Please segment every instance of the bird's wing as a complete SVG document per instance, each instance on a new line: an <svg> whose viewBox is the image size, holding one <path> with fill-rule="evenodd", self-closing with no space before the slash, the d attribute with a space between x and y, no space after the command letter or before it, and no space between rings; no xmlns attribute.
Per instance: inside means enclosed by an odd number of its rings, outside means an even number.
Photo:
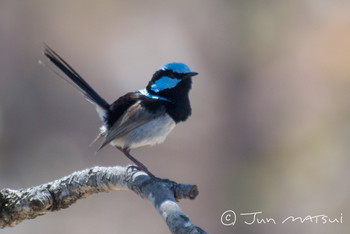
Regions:
<svg viewBox="0 0 350 234"><path fill-rule="evenodd" d="M105 139L105 140L98 150L102 149L105 146L116 138L120 137L145 124L152 120L157 118L167 112L165 106L161 106L158 111L154 112L148 111L145 107L141 105L141 101L139 101L134 104L128 108L128 109L112 126L109 130Z"/></svg>

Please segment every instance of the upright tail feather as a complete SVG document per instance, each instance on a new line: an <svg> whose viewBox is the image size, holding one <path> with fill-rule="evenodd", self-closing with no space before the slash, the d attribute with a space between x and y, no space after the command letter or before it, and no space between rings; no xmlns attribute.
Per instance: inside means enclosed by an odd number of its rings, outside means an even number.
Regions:
<svg viewBox="0 0 350 234"><path fill-rule="evenodd" d="M100 107L105 110L108 110L110 105L83 79L72 67L59 56L56 52L52 50L49 46L45 45L43 52L46 57L54 64L64 73L79 87L79 91L89 100L95 103Z"/></svg>

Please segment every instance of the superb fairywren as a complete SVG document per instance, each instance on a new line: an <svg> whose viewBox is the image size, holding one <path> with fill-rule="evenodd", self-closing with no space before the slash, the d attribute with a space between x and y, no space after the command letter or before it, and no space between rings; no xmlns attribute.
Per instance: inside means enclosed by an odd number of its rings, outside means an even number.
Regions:
<svg viewBox="0 0 350 234"><path fill-rule="evenodd" d="M150 177L154 178L154 175L139 161L130 154L130 150L141 146L158 144L163 142L168 134L172 131L176 124L187 119L191 114L191 108L189 98L189 93L192 83L192 77L199 74L191 71L187 65L182 63L169 63L159 68L155 73L145 89L127 93L119 98L111 104L107 103L80 75L53 50L46 45L43 52L46 57L62 71L73 83L61 76L60 77L64 79L77 88L85 97L89 101L95 104L99 116L103 122L100 132L95 141L104 137L104 141L100 147L99 150L108 144L114 146L125 154L129 159L135 163L138 168L146 172Z"/></svg>

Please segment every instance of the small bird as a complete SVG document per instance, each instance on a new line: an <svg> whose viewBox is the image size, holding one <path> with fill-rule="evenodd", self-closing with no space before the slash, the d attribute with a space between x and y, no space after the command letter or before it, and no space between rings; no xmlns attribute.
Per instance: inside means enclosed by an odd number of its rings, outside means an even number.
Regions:
<svg viewBox="0 0 350 234"><path fill-rule="evenodd" d="M76 71L55 52L46 44L42 53L71 80L59 76L78 89L88 101L96 105L97 112L104 125L100 126L100 131L94 142L104 137L104 140L98 151L109 144L117 148L136 165L136 169L145 171L152 179L156 177L148 170L146 166L130 154L130 150L142 146L159 144L163 142L168 134L172 131L177 123L184 121L191 115L191 109L189 97L189 92L192 85L192 77L198 74L197 72L192 72L186 64L180 63L169 63L159 68L153 75L145 89L127 93L119 98L111 104L105 101Z"/></svg>

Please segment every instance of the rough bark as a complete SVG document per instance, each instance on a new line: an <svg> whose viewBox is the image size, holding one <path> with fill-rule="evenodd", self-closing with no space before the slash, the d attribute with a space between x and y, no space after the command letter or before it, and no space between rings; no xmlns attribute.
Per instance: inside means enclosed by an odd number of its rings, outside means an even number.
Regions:
<svg viewBox="0 0 350 234"><path fill-rule="evenodd" d="M181 209L176 201L180 199L194 199L198 194L198 190L196 185L186 184L178 184L172 181L160 179L151 180L150 177L141 171L134 170L130 167L114 166L116 167L95 167L76 172L57 180L44 184L25 189L14 190L6 188L0 191L0 228L13 226L26 219L32 219L51 211L56 211L62 209L67 208L78 200L95 193L129 189L139 195L140 197L148 199L158 211L166 222L169 228L172 233L206 233L201 228L194 226L187 216Z"/></svg>

